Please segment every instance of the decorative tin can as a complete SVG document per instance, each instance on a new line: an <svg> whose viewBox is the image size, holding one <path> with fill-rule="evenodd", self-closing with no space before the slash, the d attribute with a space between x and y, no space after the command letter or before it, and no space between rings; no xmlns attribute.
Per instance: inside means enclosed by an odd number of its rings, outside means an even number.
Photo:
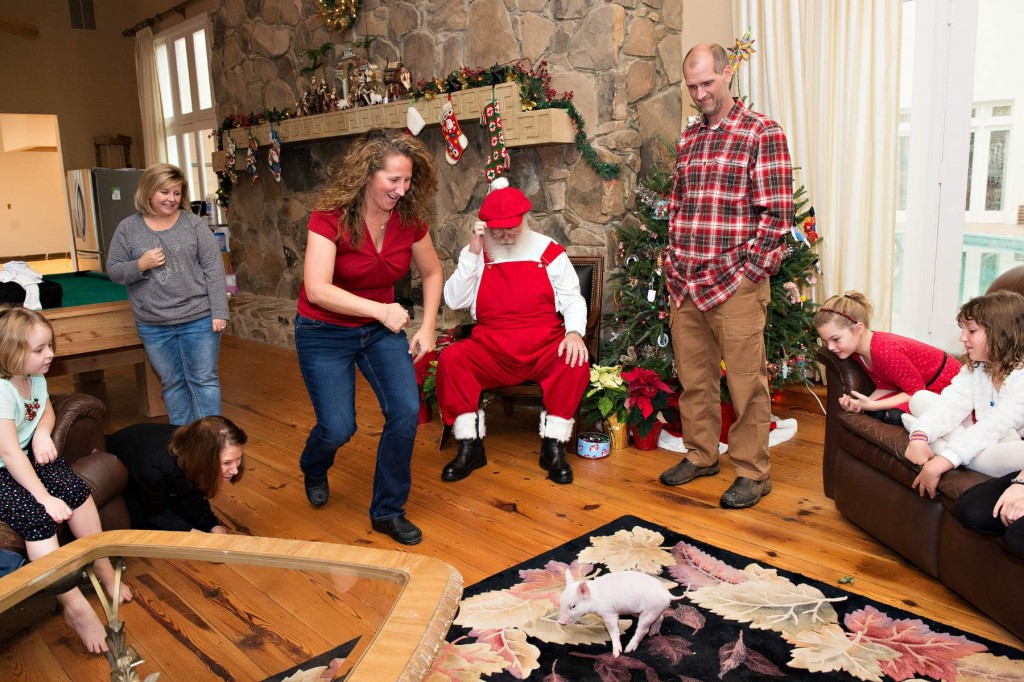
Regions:
<svg viewBox="0 0 1024 682"><path fill-rule="evenodd" d="M597 459L607 457L610 453L610 439L608 435L596 432L585 432L578 435L577 443L577 454L582 457L590 459Z"/></svg>

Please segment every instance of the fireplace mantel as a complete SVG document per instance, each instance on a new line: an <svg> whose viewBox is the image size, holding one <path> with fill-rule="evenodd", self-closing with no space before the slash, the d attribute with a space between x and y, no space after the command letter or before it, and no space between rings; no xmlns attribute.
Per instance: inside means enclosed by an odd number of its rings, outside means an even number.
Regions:
<svg viewBox="0 0 1024 682"><path fill-rule="evenodd" d="M491 87L467 89L451 94L453 112L459 120L479 120L482 110L493 98L500 102L505 143L506 147L523 147L559 143L573 143L576 134L575 127L565 110L559 109L536 109L523 112L520 100L520 87L518 83L510 82ZM329 113L312 115L285 120L273 125L283 145L294 142L357 135L373 128L405 128L410 99L397 102L353 108ZM225 144L229 135L240 151L248 145L248 137L250 130L260 145L268 145L270 141L270 125L264 124L250 128L235 128L223 132ZM439 115L447 96L437 96L430 100L422 99L412 103L429 125L439 125ZM236 155L236 164L245 164L245 153Z"/></svg>

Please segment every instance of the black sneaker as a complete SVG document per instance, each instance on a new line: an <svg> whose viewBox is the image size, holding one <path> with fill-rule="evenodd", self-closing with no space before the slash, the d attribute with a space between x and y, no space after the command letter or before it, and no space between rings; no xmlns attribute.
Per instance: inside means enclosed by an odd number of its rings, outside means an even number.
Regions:
<svg viewBox="0 0 1024 682"><path fill-rule="evenodd" d="M407 545L413 545L419 543L422 539L422 533L420 529L413 524L404 515L387 520L371 520L371 525L374 531L384 533L388 535L397 542Z"/></svg>

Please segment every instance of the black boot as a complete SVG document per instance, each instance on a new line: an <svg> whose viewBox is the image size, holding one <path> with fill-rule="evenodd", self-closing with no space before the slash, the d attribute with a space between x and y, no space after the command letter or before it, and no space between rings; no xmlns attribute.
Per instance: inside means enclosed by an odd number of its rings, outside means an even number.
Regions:
<svg viewBox="0 0 1024 682"><path fill-rule="evenodd" d="M540 466L548 471L548 478L556 483L567 484L573 482L573 473L566 457L565 443L553 438L544 437L542 441L539 462Z"/></svg>
<svg viewBox="0 0 1024 682"><path fill-rule="evenodd" d="M487 465L487 460L485 454L483 440L478 438L459 441L459 449L455 458L444 467L441 478L450 482L464 479L474 471Z"/></svg>

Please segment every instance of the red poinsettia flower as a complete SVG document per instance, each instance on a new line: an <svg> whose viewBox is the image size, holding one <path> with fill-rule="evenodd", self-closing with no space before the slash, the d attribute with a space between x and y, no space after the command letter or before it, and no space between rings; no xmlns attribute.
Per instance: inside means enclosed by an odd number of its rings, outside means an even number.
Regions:
<svg viewBox="0 0 1024 682"><path fill-rule="evenodd" d="M655 410L653 401L660 393L665 394L671 393L672 389L665 383L655 371L638 367L622 373L622 377L627 383L629 394L625 402L626 409L636 406L645 420L651 417Z"/></svg>
<svg viewBox="0 0 1024 682"><path fill-rule="evenodd" d="M425 380L428 375L432 362L438 359L438 351L434 350L424 354L414 365L416 376L417 385L422 389Z"/></svg>

